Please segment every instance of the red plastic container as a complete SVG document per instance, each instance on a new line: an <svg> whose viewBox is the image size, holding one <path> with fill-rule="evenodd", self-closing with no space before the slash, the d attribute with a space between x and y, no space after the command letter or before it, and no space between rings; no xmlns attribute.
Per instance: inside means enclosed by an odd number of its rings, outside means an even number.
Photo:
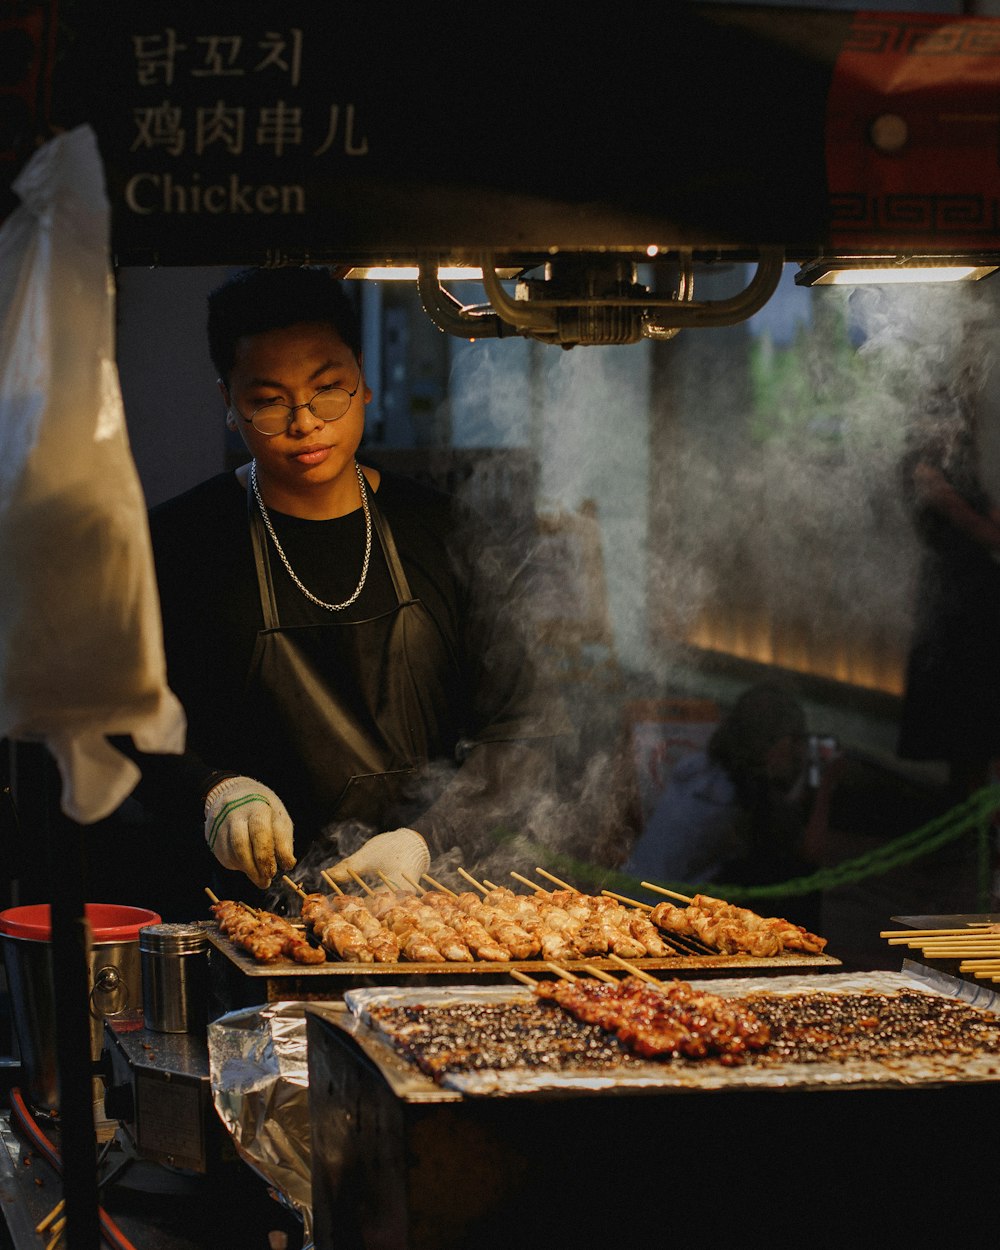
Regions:
<svg viewBox="0 0 1000 1250"><path fill-rule="evenodd" d="M85 915L91 926L94 941L138 940L139 927L161 923L161 916L148 909L116 904L88 903L85 907ZM0 913L0 932L16 937L48 941L51 935L50 904L34 904L10 908Z"/></svg>
<svg viewBox="0 0 1000 1250"><path fill-rule="evenodd" d="M51 934L50 904L37 904L10 908L0 912L0 947L7 979L14 1029L18 1042L29 1098L37 1107L58 1107L58 1078L55 1048L56 1023ZM102 1052L104 1021L142 1007L139 929L162 922L160 915L149 909L123 905L87 903L84 911L93 931L90 944L89 995L91 1059L98 1060ZM98 1094L99 1078L95 1078L95 1107Z"/></svg>

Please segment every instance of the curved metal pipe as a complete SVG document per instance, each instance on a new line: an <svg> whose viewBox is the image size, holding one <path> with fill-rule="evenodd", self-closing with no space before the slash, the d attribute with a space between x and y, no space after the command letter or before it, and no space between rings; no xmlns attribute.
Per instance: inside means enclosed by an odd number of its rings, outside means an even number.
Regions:
<svg viewBox="0 0 1000 1250"><path fill-rule="evenodd" d="M679 302L689 304L694 300L694 271L693 256L690 248L681 251L680 268L675 299L673 303ZM646 322L642 327L642 336L657 341L666 341L675 337L680 331L680 327L667 327Z"/></svg>
<svg viewBox="0 0 1000 1250"><path fill-rule="evenodd" d="M656 316L651 315L644 321L643 332L649 338L673 337L668 331L692 327L716 327L737 324L755 314L772 296L781 278L784 260L783 248L762 249L754 277L739 294L724 300L698 302L692 301L650 301L650 305L656 308Z"/></svg>
<svg viewBox="0 0 1000 1250"><path fill-rule="evenodd" d="M426 315L440 330L458 337L471 338L503 337L509 331L502 320L489 305L464 305L442 287L437 278L437 262L421 262L417 282L418 295Z"/></svg>
<svg viewBox="0 0 1000 1250"><path fill-rule="evenodd" d="M442 287L437 277L437 261L422 261L418 278L418 292L426 315L442 331L464 338L495 338L518 335L555 343L562 342L565 330L561 330L561 310L583 311L588 309L633 308L641 319L641 336L656 340L670 340L683 328L716 327L736 324L754 315L772 296L782 275L784 252L779 248L762 249L754 277L740 293L725 300L694 301L694 267L690 251L683 251L676 296L664 299L647 293L624 296L516 300L507 293L497 275L494 254L484 252L480 259L488 305L464 305ZM565 340L573 343L572 333Z"/></svg>
<svg viewBox="0 0 1000 1250"><path fill-rule="evenodd" d="M484 287L493 307L502 319L519 331L547 335L557 332L557 318L547 306L512 299L503 288L496 274L495 260L492 253L483 253L480 259Z"/></svg>

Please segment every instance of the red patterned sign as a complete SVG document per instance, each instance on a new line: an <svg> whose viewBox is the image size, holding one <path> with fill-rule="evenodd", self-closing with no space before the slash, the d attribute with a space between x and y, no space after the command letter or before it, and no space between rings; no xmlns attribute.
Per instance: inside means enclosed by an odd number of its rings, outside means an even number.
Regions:
<svg viewBox="0 0 1000 1250"><path fill-rule="evenodd" d="M831 215L831 242L835 250L935 251L996 249L1000 240L1000 21L988 18L857 12L834 69L827 110L827 167Z"/></svg>

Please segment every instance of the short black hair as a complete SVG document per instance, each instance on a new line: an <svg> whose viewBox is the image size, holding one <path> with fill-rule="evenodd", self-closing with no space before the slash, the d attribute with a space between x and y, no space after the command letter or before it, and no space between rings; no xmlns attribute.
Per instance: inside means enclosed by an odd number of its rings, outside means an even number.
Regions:
<svg viewBox="0 0 1000 1250"><path fill-rule="evenodd" d="M237 272L209 294L207 326L209 353L221 380L227 384L235 359L237 342L243 337L304 322L328 322L357 358L361 353L360 325L354 305L338 282L325 267L249 268Z"/></svg>
<svg viewBox="0 0 1000 1250"><path fill-rule="evenodd" d="M738 782L763 768L770 748L785 736L804 737L806 733L806 715L796 691L790 684L778 679L762 681L743 692L711 736L707 749L710 757L725 768L733 780Z"/></svg>

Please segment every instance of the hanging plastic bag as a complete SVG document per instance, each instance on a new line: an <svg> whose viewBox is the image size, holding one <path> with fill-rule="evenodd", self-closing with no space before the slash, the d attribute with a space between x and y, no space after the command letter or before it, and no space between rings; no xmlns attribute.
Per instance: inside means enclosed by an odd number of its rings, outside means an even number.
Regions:
<svg viewBox="0 0 1000 1250"><path fill-rule="evenodd" d="M81 126L39 147L13 185L21 204L0 228L0 737L45 742L61 768L63 812L81 823L93 823L114 811L138 783L139 769L107 741L106 734L130 734L141 750L174 753L184 749L185 720L179 703L167 687L159 610L143 494L129 448L114 353L114 292L109 263L110 214L96 139L90 126Z"/></svg>

